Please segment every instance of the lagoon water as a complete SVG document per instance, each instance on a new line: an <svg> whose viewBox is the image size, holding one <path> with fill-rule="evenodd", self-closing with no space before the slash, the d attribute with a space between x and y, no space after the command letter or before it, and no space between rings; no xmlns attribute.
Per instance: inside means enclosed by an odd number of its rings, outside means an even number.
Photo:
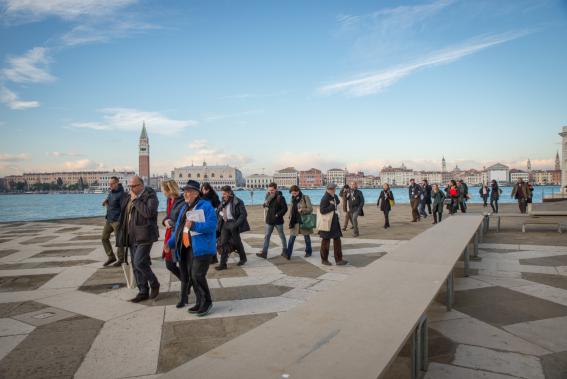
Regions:
<svg viewBox="0 0 567 379"><path fill-rule="evenodd" d="M101 204L107 195L101 194L23 194L19 195L0 195L0 222L44 220L82 217L105 216L105 209ZM236 192L237 196L243 200L247 205L258 205L263 202L265 191L261 190ZM539 186L535 187L533 199L534 203L541 203L544 196L559 191L559 186ZM367 205L375 206L380 191L379 189L363 189ZM397 203L409 203L408 192L407 188L394 188L393 192ZM325 190L303 190L305 194L309 195L314 204L318 204ZM512 187L501 187L503 192L500 198L500 203L509 203L516 201L510 197ZM472 197L470 203L482 203L477 187L470 187L469 191ZM165 210L166 202L162 193L158 193L160 201L160 211ZM287 200L291 197L286 190L284 194Z"/></svg>

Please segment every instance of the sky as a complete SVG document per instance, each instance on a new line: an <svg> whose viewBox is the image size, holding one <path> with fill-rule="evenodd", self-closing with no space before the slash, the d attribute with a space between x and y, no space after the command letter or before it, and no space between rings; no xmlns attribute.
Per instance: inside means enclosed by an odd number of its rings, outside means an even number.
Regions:
<svg viewBox="0 0 567 379"><path fill-rule="evenodd" d="M567 122L567 0L539 0L327 1L53 0L0 0L0 176L35 171L138 169L137 143L143 120L150 138L151 173L162 174L188 164L229 164L241 168L245 174L269 172L292 165L299 169L337 167L374 174L386 165L439 170L443 155L449 167L478 168L498 162L522 169L528 157L536 169L552 168L560 143L559 131Z"/></svg>

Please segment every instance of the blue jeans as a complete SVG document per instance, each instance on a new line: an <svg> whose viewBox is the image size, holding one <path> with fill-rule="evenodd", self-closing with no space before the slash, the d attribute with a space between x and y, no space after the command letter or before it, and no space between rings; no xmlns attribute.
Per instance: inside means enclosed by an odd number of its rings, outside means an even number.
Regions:
<svg viewBox="0 0 567 379"><path fill-rule="evenodd" d="M295 235L290 235L287 247L288 258L292 256L294 243L297 236ZM305 251L307 256L311 256L312 252L312 248L310 235L304 235L304 239L306 247Z"/></svg>
<svg viewBox="0 0 567 379"><path fill-rule="evenodd" d="M274 229L275 228L276 228L282 244L282 253L287 253L286 248L286 237L285 237L283 224L281 225L273 225L265 224L265 237L263 246L262 253L267 254L269 248L269 244L272 233Z"/></svg>

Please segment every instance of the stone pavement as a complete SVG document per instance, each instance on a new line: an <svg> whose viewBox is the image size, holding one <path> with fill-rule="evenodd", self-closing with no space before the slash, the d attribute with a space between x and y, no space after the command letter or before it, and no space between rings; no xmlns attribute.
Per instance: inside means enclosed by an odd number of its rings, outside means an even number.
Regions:
<svg viewBox="0 0 567 379"><path fill-rule="evenodd" d="M322 266L318 257L319 240L314 238L314 257L303 258L303 242L298 239L291 262L279 257L279 240L273 235L268 260L259 259L253 254L259 251L263 236L256 231L243 235L249 261L243 268L235 265L237 258L232 256L227 272L208 272L215 305L212 315L201 319L175 308L180 283L167 272L161 258L161 242L152 249L153 268L163 286L158 299L137 304L127 302L137 291L126 288L121 269L100 267L106 257L100 243L101 220L13 223L0 225L0 378L34 378L57 377L104 378L156 377L310 299L319 292L330 290L385 254L391 253L411 233L416 234L430 226L430 221L413 226L400 217L397 227L389 236L399 239L378 238L384 234L370 218L363 219L363 238L344 238L344 256L352 264L345 267ZM475 276L462 278L462 266L455 269L457 275L454 311L447 313L443 305L444 294L429 308L430 366L427 378L567 378L567 243L562 243L563 235L542 231L526 233L537 243L525 244L521 240L489 233L489 242L480 246L482 261L470 263ZM409 347L405 346L386 378L408 377ZM519 236L519 229L504 231Z"/></svg>

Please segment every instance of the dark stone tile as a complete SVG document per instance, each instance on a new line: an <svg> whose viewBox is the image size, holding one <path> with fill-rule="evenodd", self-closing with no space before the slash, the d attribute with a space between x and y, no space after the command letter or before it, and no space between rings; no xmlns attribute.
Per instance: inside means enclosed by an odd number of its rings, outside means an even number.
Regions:
<svg viewBox="0 0 567 379"><path fill-rule="evenodd" d="M39 378L72 378L82 362L103 325L102 321L80 316L70 318L38 327L2 360L0 367L0 377L8 379L13 378L24 378L28 379Z"/></svg>
<svg viewBox="0 0 567 379"><path fill-rule="evenodd" d="M43 247L58 247L56 248L69 247L79 248L90 247L97 247L101 245L100 241L94 242L82 241L84 242L70 242L64 243L66 242L58 243L50 243L40 245Z"/></svg>
<svg viewBox="0 0 567 379"><path fill-rule="evenodd" d="M432 328L428 328L428 354L431 361L442 363L449 363L453 361L455 355L457 344ZM398 355L404 357L410 357L411 351L411 334Z"/></svg>
<svg viewBox="0 0 567 379"><path fill-rule="evenodd" d="M81 291L97 294L109 291L113 289L124 287L126 283L123 271L121 267L115 268L101 268L99 269L87 279L79 289Z"/></svg>
<svg viewBox="0 0 567 379"><path fill-rule="evenodd" d="M288 260L280 256L275 257L270 259L270 262L276 266L285 274L289 276L301 277L316 278L326 273L327 272L299 257L292 257L292 259L288 261Z"/></svg>
<svg viewBox="0 0 567 379"><path fill-rule="evenodd" d="M58 228L57 233L64 233L76 231L82 229L79 227L67 227L65 228L59 229Z"/></svg>
<svg viewBox="0 0 567 379"><path fill-rule="evenodd" d="M158 364L158 373L166 372L203 354L276 317L277 313L270 313L266 314L262 314L201 320L164 323L163 328L160 352Z"/></svg>
<svg viewBox="0 0 567 379"><path fill-rule="evenodd" d="M76 249L63 249L49 250L45 250L35 255L34 257L67 257L83 255L88 255L96 249L94 248L78 248Z"/></svg>
<svg viewBox="0 0 567 379"><path fill-rule="evenodd" d="M207 274L207 278L212 279L217 279L233 277L244 277L248 274L243 270L242 266L238 266L235 264L228 263L228 270L217 271L215 268L216 264L210 266L209 270Z"/></svg>
<svg viewBox="0 0 567 379"><path fill-rule="evenodd" d="M558 256L552 256L548 257L534 258L520 259L519 262L522 265L549 266L554 266L552 267L561 266L567 266L567 255L560 255Z"/></svg>
<svg viewBox="0 0 567 379"><path fill-rule="evenodd" d="M101 240L101 235L99 234L91 234L87 235L79 235L69 240L71 241L88 241Z"/></svg>
<svg viewBox="0 0 567 379"><path fill-rule="evenodd" d="M211 289L211 295L214 302L223 301L238 300L258 298L277 297L291 290L293 288L282 286L277 286L270 284L259 285L235 287L215 288ZM157 300L144 302L145 305L157 306L172 305L177 304L179 300L179 292L167 292L159 294ZM196 301L193 291L189 297L189 304L194 304Z"/></svg>
<svg viewBox="0 0 567 379"><path fill-rule="evenodd" d="M496 326L500 326L549 318L567 316L567 307L505 288L494 286L496 287L489 287L455 292L455 299L454 308L459 311L478 319ZM438 296L438 300L444 303L445 296Z"/></svg>
<svg viewBox="0 0 567 379"><path fill-rule="evenodd" d="M252 247L260 249L263 248L263 243L264 239L262 238L247 238L242 240ZM272 241L270 241L269 247L272 248L279 246L277 245ZM275 233L276 235L277 237L277 233Z"/></svg>
<svg viewBox="0 0 567 379"><path fill-rule="evenodd" d="M349 264L355 267L364 267L387 254L384 251L379 253L361 254L356 254L345 256L345 259L348 260Z"/></svg>
<svg viewBox="0 0 567 379"><path fill-rule="evenodd" d="M30 275L22 276L4 277L0 277L0 292L25 291L34 290L40 287L55 276L57 274L42 274L40 275Z"/></svg>
<svg viewBox="0 0 567 379"><path fill-rule="evenodd" d="M546 379L567 379L567 351L558 353L552 354L542 356L541 358L544 374Z"/></svg>
<svg viewBox="0 0 567 379"><path fill-rule="evenodd" d="M465 277L464 272L464 268L462 267L456 267L453 269L454 277L459 278ZM479 270L477 269L469 268L468 273L469 271L469 276L479 275L478 274Z"/></svg>
<svg viewBox="0 0 567 379"><path fill-rule="evenodd" d="M30 239L19 243L24 245L39 244L44 243L52 240L56 238L56 236L44 236L40 237L32 238Z"/></svg>
<svg viewBox="0 0 567 379"><path fill-rule="evenodd" d="M5 243L10 241L13 239L9 239L3 238L1 240L0 238L0 243Z"/></svg>
<svg viewBox="0 0 567 379"><path fill-rule="evenodd" d="M24 302L0 303L0 318L5 318L36 311L43 309L48 307L48 306L32 301L28 301Z"/></svg>
<svg viewBox="0 0 567 379"><path fill-rule="evenodd" d="M71 261L49 262L18 263L12 264L0 264L0 270L28 269L44 268L59 267L68 267L84 265L98 262L93 260L73 260Z"/></svg>
<svg viewBox="0 0 567 379"><path fill-rule="evenodd" d="M2 228L16 228L21 227L26 225L26 222L11 222L7 223L2 223L0 224Z"/></svg>
<svg viewBox="0 0 567 379"><path fill-rule="evenodd" d="M522 273L522 278L530 281L550 286L562 289L567 290L567 276L559 275L548 274L534 273Z"/></svg>
<svg viewBox="0 0 567 379"><path fill-rule="evenodd" d="M2 258L8 256L17 252L18 252L18 250L12 249L3 249L5 250L0 250L0 258Z"/></svg>

